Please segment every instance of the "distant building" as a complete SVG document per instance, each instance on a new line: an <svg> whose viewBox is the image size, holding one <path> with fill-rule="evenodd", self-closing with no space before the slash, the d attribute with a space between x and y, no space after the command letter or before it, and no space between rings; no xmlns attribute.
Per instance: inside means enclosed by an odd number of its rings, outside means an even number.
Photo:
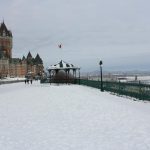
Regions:
<svg viewBox="0 0 150 150"><path fill-rule="evenodd" d="M0 78L5 77L9 74L9 60L6 58L0 58Z"/></svg>
<svg viewBox="0 0 150 150"><path fill-rule="evenodd" d="M23 77L27 75L29 75L33 77L37 75L40 76L42 75L44 69L43 62L38 53L34 59L29 51L27 56L26 59L24 55L22 59L18 58L12 58L12 51L13 39L12 32L9 30L7 28L4 22L5 21L3 21L0 26L0 78L8 76L13 77Z"/></svg>
<svg viewBox="0 0 150 150"><path fill-rule="evenodd" d="M12 58L10 61L10 67L9 67L10 76L15 76L22 77L28 75L32 76L33 77L38 76L36 75L41 76L42 76L43 71L44 67L43 66L43 62L38 53L35 58L33 58L30 52L29 52L26 58L24 55L22 59L16 58Z"/></svg>

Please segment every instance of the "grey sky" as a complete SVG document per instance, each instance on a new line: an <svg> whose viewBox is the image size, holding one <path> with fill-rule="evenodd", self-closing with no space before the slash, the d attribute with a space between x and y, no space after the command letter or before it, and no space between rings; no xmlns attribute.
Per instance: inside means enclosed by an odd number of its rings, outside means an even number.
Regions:
<svg viewBox="0 0 150 150"><path fill-rule="evenodd" d="M150 5L150 0L1 0L0 5L0 18L2 23L3 17L7 26L12 31L14 39L13 52L13 57L19 57L26 56L29 50L35 56L36 52L40 54L44 61L45 67L49 65L57 63L61 58L63 60L81 67L83 71L97 70L99 60L102 59L106 70L118 69L116 70L125 69L125 70L132 69L144 69L148 70L150 65L150 21L149 17L150 11L149 7ZM63 47L60 51L57 45L62 43Z"/></svg>

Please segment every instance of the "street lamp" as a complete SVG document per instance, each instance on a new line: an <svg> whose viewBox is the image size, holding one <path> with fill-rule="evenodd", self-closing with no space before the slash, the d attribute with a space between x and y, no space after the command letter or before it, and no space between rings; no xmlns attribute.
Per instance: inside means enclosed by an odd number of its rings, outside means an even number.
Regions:
<svg viewBox="0 0 150 150"><path fill-rule="evenodd" d="M104 89L103 91L103 85L102 72L102 65L103 63L101 59L99 63L100 67L100 71L101 81L101 90L103 93Z"/></svg>

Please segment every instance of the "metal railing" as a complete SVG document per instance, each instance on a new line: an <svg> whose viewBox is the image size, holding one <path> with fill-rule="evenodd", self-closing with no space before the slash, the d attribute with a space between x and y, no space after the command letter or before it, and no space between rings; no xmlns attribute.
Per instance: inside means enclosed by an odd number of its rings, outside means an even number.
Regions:
<svg viewBox="0 0 150 150"><path fill-rule="evenodd" d="M139 82L137 83L129 83L115 82L107 81L103 81L103 87L104 91L107 91L115 93L119 95L123 95L131 97L142 100L150 100L150 85L147 85ZM40 83L69 83L83 85L93 87L99 89L101 89L101 82L99 81L83 79L75 79L70 81L72 82L68 82L68 80L54 80L44 79L40 81L42 82Z"/></svg>
<svg viewBox="0 0 150 150"><path fill-rule="evenodd" d="M103 84L103 88L105 91L109 91L115 93L119 95L123 95L136 98L142 100L150 100L150 85L142 84L140 82L138 83L126 83L116 82L104 81ZM89 80L81 79L79 80L80 79L76 80L76 83L79 84L88 86L100 89L101 87L101 82L99 81Z"/></svg>

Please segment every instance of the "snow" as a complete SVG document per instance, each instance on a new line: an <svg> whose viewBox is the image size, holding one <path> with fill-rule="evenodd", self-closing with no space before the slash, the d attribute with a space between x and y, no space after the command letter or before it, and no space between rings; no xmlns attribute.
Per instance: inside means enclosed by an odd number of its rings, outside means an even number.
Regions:
<svg viewBox="0 0 150 150"><path fill-rule="evenodd" d="M115 150L119 149L124 150L150 150L150 102L134 101L133 100L115 96L105 92L101 93L98 89L77 85L58 85L40 84L36 81L31 84L20 83L0 85L0 150Z"/></svg>
<svg viewBox="0 0 150 150"><path fill-rule="evenodd" d="M62 59L58 64L52 65L46 69L49 70L62 69L79 69L79 67L76 67L73 65L63 61Z"/></svg>

